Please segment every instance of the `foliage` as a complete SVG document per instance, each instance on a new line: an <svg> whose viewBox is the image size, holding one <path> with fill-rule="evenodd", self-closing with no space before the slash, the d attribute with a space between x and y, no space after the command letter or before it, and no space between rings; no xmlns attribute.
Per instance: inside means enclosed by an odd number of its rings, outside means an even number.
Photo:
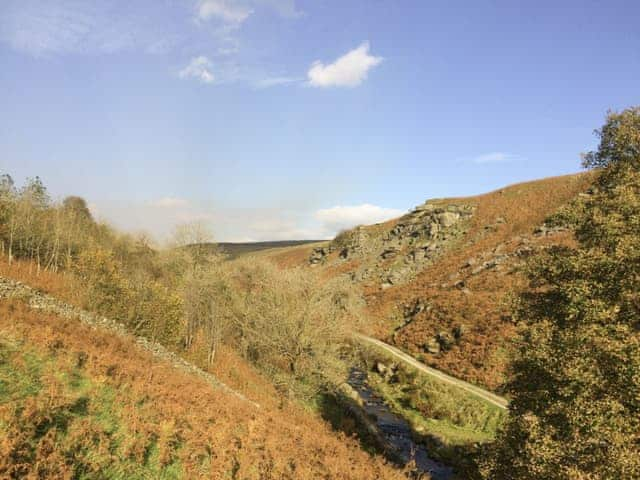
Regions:
<svg viewBox="0 0 640 480"><path fill-rule="evenodd" d="M206 383L197 377L179 372L164 361L154 359L136 346L134 340L89 328L76 321L36 312L23 303L3 300L0 306L0 478L118 478L122 479L165 478L221 478L255 480L336 478L356 480L364 478L401 479L403 475L381 461L361 451L354 440L335 433L319 419L291 404L284 411L270 394L262 397L259 409ZM238 358L226 369L244 371L248 366ZM256 375L256 390L268 391L270 386Z"/></svg>
<svg viewBox="0 0 640 480"><path fill-rule="evenodd" d="M183 332L181 298L170 289L175 283L175 278L185 267L181 266L174 271L165 269L166 259L161 257L150 247L148 239L143 235L135 237L119 234L108 226L95 221L84 199L72 195L61 202L52 202L42 181L37 177L28 180L23 187L17 188L9 175L2 175L0 179L0 248L6 255L9 271L15 271L14 265L26 260L30 270L35 269L37 277L59 271L73 274L81 287L72 300L86 308L117 319L129 327L133 333L161 341L170 346L178 345Z"/></svg>
<svg viewBox="0 0 640 480"><path fill-rule="evenodd" d="M452 386L445 384L400 363L393 378L385 378L374 370L369 373L370 385L399 413L410 422L414 430L439 439L443 446L450 447L492 440L504 417L502 410L481 399L469 395ZM376 353L365 352L367 363L374 364L381 360L386 365L393 365L393 359Z"/></svg>
<svg viewBox="0 0 640 480"><path fill-rule="evenodd" d="M207 364L212 364L219 345L229 335L234 319L234 285L231 284L229 270L224 268L220 260L211 264L207 268L198 265L186 272L183 279L182 294L186 327L185 340L185 347L190 348L198 331L203 332L207 343Z"/></svg>
<svg viewBox="0 0 640 480"><path fill-rule="evenodd" d="M605 479L640 478L640 109L632 108L619 113L611 113L600 133L601 142L598 151L587 154L585 164L602 168L594 194L575 203L577 248L555 247L536 257L529 264L530 290L521 296L518 316L525 321L511 368L513 375L507 387L512 396L510 417L484 464L486 477L496 479Z"/></svg>
<svg viewBox="0 0 640 480"><path fill-rule="evenodd" d="M234 265L235 279L239 286L236 307L237 344L248 358L274 375L284 391L290 394L298 382L305 382L311 395L319 388L337 384L344 373L343 366L338 360L341 349L359 320L360 299L345 280L339 279L328 282L323 282L302 269L282 270L267 262L259 262L248 260Z"/></svg>

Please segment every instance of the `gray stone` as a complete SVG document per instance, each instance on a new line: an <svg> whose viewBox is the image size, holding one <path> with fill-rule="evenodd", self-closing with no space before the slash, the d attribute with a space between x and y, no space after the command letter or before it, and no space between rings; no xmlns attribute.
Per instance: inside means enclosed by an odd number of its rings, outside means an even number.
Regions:
<svg viewBox="0 0 640 480"><path fill-rule="evenodd" d="M385 250L384 250L381 256L384 259L388 259L393 258L397 256L398 250L394 248L390 248Z"/></svg>
<svg viewBox="0 0 640 480"><path fill-rule="evenodd" d="M423 347L425 352L432 354L436 354L440 353L440 343L434 338L430 338L425 342Z"/></svg>
<svg viewBox="0 0 640 480"><path fill-rule="evenodd" d="M457 213L451 212L443 212L438 215L438 222L442 227L447 228L453 225L458 222L460 215L456 212Z"/></svg>
<svg viewBox="0 0 640 480"><path fill-rule="evenodd" d="M449 332L441 331L437 334L436 338L440 346L444 350L448 350L452 348L455 342L453 336Z"/></svg>
<svg viewBox="0 0 640 480"><path fill-rule="evenodd" d="M462 324L459 324L454 327L453 332L454 337L456 340L460 340L466 332L466 326Z"/></svg>
<svg viewBox="0 0 640 480"><path fill-rule="evenodd" d="M468 268L477 264L477 259L476 259L472 257L467 260L463 266L463 268Z"/></svg>

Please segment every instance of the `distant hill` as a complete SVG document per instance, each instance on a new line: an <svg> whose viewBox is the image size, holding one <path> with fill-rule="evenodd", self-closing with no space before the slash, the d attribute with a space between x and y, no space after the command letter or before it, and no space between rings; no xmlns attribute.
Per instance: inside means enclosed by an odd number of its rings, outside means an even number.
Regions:
<svg viewBox="0 0 640 480"><path fill-rule="evenodd" d="M288 247L292 247L321 242L321 240L288 240L284 241L273 241L251 242L221 242L216 245L226 254L233 258L236 258L245 254L270 249L276 249Z"/></svg>

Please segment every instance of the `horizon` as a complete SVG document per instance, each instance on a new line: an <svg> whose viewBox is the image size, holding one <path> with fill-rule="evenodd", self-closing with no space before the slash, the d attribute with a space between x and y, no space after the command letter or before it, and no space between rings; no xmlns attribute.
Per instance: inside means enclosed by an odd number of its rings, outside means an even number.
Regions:
<svg viewBox="0 0 640 480"><path fill-rule="evenodd" d="M324 2L285 0L194 0L138 3L124 7L116 2L9 0L0 5L0 98L5 109L0 125L0 173L10 173L19 185L28 177L40 176L54 198L77 194L86 199L96 217L128 232L145 231L162 242L177 223L199 220L209 224L218 242L232 242L328 239L344 228L393 219L428 199L477 195L515 183L580 172L580 153L595 148L594 125L601 125L607 112L640 103L640 33L635 24L640 8L636 2L546 2L515 6L511 2L455 3L410 1L391 5L366 1Z"/></svg>

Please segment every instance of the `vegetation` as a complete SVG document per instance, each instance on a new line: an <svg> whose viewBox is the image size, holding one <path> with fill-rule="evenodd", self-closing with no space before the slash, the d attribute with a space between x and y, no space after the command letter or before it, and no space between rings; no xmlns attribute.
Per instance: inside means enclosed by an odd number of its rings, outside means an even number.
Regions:
<svg viewBox="0 0 640 480"><path fill-rule="evenodd" d="M319 419L291 403L284 410L267 381L249 373L251 369L238 358L227 369L242 373L262 394L260 408L218 390L196 377L182 373L138 348L133 340L92 329L72 319L65 319L31 310L23 302L2 300L0 306L0 478L117 478L126 479L159 478L298 479L335 478L355 479L370 478L401 479L402 474L361 450L354 440L334 432Z"/></svg>
<svg viewBox="0 0 640 480"><path fill-rule="evenodd" d="M53 273L64 272L69 289L53 292L87 309L115 319L126 325L131 332L157 341L188 356L198 357L197 348L206 352L206 365L211 366L221 343L236 349L270 375L289 395L298 393L306 397L322 389L330 388L340 364L337 360L339 347L357 319L358 298L344 281L323 283L300 269L282 272L269 263L255 260L227 262L213 245L213 236L206 225L197 222L177 226L169 249L154 250L146 237L122 235L111 228L94 220L84 200L78 197L68 197L61 202L52 202L40 178L29 179L24 187L17 188L8 174L0 178L0 247L7 257L2 267L6 273L25 275L30 282L42 285Z"/></svg>
<svg viewBox="0 0 640 480"><path fill-rule="evenodd" d="M122 322L131 333L153 339L217 374L264 404L280 406L293 397L312 407L332 392L344 377L346 366L341 359L343 342L358 322L359 298L343 280L323 282L301 269L282 271L268 262L251 259L230 262L213 247L211 234L203 223L178 226L168 249L156 251L144 236L126 236L94 220L83 199L72 196L60 202L52 201L40 179L28 180L25 186L17 189L8 175L4 175L0 200L0 244L5 255L0 261L0 274L21 280L79 306ZM104 470L105 477L188 477L195 467L180 460L158 463L155 452L160 432L151 427L154 416L134 418L135 424L145 429L133 458L125 439L132 435L122 417L108 420L110 427L102 429L100 420L122 405L135 405L144 399L116 395L117 400L104 406L101 399L114 393L97 377L59 363L59 347L54 354L26 343L6 354L4 386L15 376L24 377L20 370L26 351L46 374L35 374L25 385L26 391L15 395L30 399L28 405L13 396L0 400L8 405L0 421L5 428L2 438L12 434L18 442L5 445L12 458L4 470L9 476L40 475L91 477ZM59 412L65 421L48 428L46 449L38 422ZM77 392L71 384L48 373L58 369L87 387ZM277 388L266 391L265 382L243 363L249 359ZM192 456L194 449L179 440L169 454L175 460L183 451ZM16 315L12 309L8 319L18 325L34 320L28 315ZM117 354L107 371L120 372L120 362L132 361ZM97 439L94 443L82 443L84 434ZM324 432L330 442L341 437ZM78 401L84 402L81 410L74 408ZM13 435L18 430L26 432L22 437ZM259 478L282 478L275 474ZM278 470L285 477L294 473ZM229 408L238 408L236 398ZM106 462L113 462L113 468L105 468ZM227 472L232 479L234 466ZM167 418L174 422L174 411ZM23 342L24 332L16 337ZM52 388L56 398L49 398ZM308 431L318 431L318 424ZM294 447L287 454L296 455ZM353 467L344 465L341 472ZM177 403L189 404L185 398Z"/></svg>
<svg viewBox="0 0 640 480"><path fill-rule="evenodd" d="M369 367L368 383L373 390L384 399L391 409L408 421L414 433L416 441L424 444L432 456L455 466L459 473L466 475L476 474L477 469L472 460L477 451L477 445L493 441L497 431L506 416L503 410L481 399L467 395L455 387L442 383L403 364L394 364L394 359L376 351L365 349L363 355L366 363ZM380 364L384 366L384 374L379 373L378 368Z"/></svg>
<svg viewBox="0 0 640 480"><path fill-rule="evenodd" d="M476 207L463 237L408 284L383 290L365 280L358 286L345 274L365 257L312 271L298 264L308 255L300 244L288 252L248 255L230 260L217 249L205 224L180 225L169 248L155 250L145 236L123 235L93 218L84 200L76 196L53 202L37 176L18 189L9 175L0 176L0 274L20 279L86 309L121 321L131 333L157 341L224 379L264 405L261 412L145 356L129 341L86 330L79 323L35 313L19 302L0 301L0 477L139 478L397 478L400 474L358 449L358 443L328 429L317 416L308 416L292 399L324 411L325 418L349 433L359 431L352 419L337 411L337 386L344 380L351 357L348 336L363 325L363 317L376 318L379 336L394 328L391 338L427 363L474 382L505 390L512 401L507 420L499 409L402 367L371 377L371 386L411 423L417 438L475 478L479 470L459 456L471 456L481 442L480 474L488 479L609 479L640 478L640 143L640 107L610 114L601 131L599 149L586 155L584 164L595 172L515 186L465 201ZM369 235L383 235L394 222L359 229ZM472 273L475 264L498 258L500 262ZM531 235L532 228L543 225L555 235ZM353 232L342 232L335 242L347 244ZM515 315L509 309L512 292L518 299ZM515 337L515 350L509 358L506 346ZM503 370L511 357L506 384ZM366 306L357 287L364 286Z"/></svg>
<svg viewBox="0 0 640 480"><path fill-rule="evenodd" d="M299 393L306 397L326 388L332 388L342 381L346 373L346 365L340 361L340 354L358 322L359 298L345 280L338 279L328 282L320 282L300 269L283 271L268 263L262 263L251 260L234 266L234 272L242 284L238 306L237 322L238 346L254 363L266 367L278 384L291 395L291 388L302 387Z"/></svg>
<svg viewBox="0 0 640 480"><path fill-rule="evenodd" d="M519 317L524 323L511 369L512 376L507 388L512 397L510 416L484 466L487 479L604 479L640 478L640 108L631 108L619 113L611 113L600 132L600 149L585 156L585 166L601 168L593 194L580 200L560 214L562 219L574 223L577 247L553 247L534 257L527 268L532 287L520 297Z"/></svg>
<svg viewBox="0 0 640 480"><path fill-rule="evenodd" d="M485 442L493 439L504 415L500 409L482 400L470 396L451 386L446 385L423 374L410 370L404 366L398 366L396 377L390 380L375 374L371 375L370 383L391 405L396 411L409 420L415 431L438 438L445 446L466 445L477 442Z"/></svg>
<svg viewBox="0 0 640 480"><path fill-rule="evenodd" d="M508 361L506 346L517 331L512 319L510 303L511 292L517 293L527 286L526 278L518 269L529 253L553 243L571 245L573 241L571 231L560 231L548 236L533 234L548 216L591 187L596 173L589 171L578 174L539 180L513 185L482 195L436 201L441 205L457 204L474 205L476 209L468 221L465 235L432 264L426 264L423 270L407 283L387 289L380 289L380 280L372 276L355 277L355 286L363 290L366 302L365 312L368 330L376 337L400 347L414 355L424 355L425 363L472 383L500 392L505 379L505 371ZM368 242L389 233L396 223L392 220L384 224L362 227L362 256L344 259L339 258L340 249L336 249L325 263L319 265L314 269L326 279L357 271L364 264L376 264L380 257L371 255ZM267 256L279 265L289 268L307 264L314 245L270 251ZM425 352L425 341L445 331L450 336L462 326L463 335L448 348L436 353ZM494 257L496 249L510 258L503 264L471 276L471 271ZM424 308L411 317L405 317L405 312L419 302ZM460 279L465 283L458 287L453 284ZM469 260L477 262L472 266L465 266ZM342 235L343 240L350 236L352 232Z"/></svg>

